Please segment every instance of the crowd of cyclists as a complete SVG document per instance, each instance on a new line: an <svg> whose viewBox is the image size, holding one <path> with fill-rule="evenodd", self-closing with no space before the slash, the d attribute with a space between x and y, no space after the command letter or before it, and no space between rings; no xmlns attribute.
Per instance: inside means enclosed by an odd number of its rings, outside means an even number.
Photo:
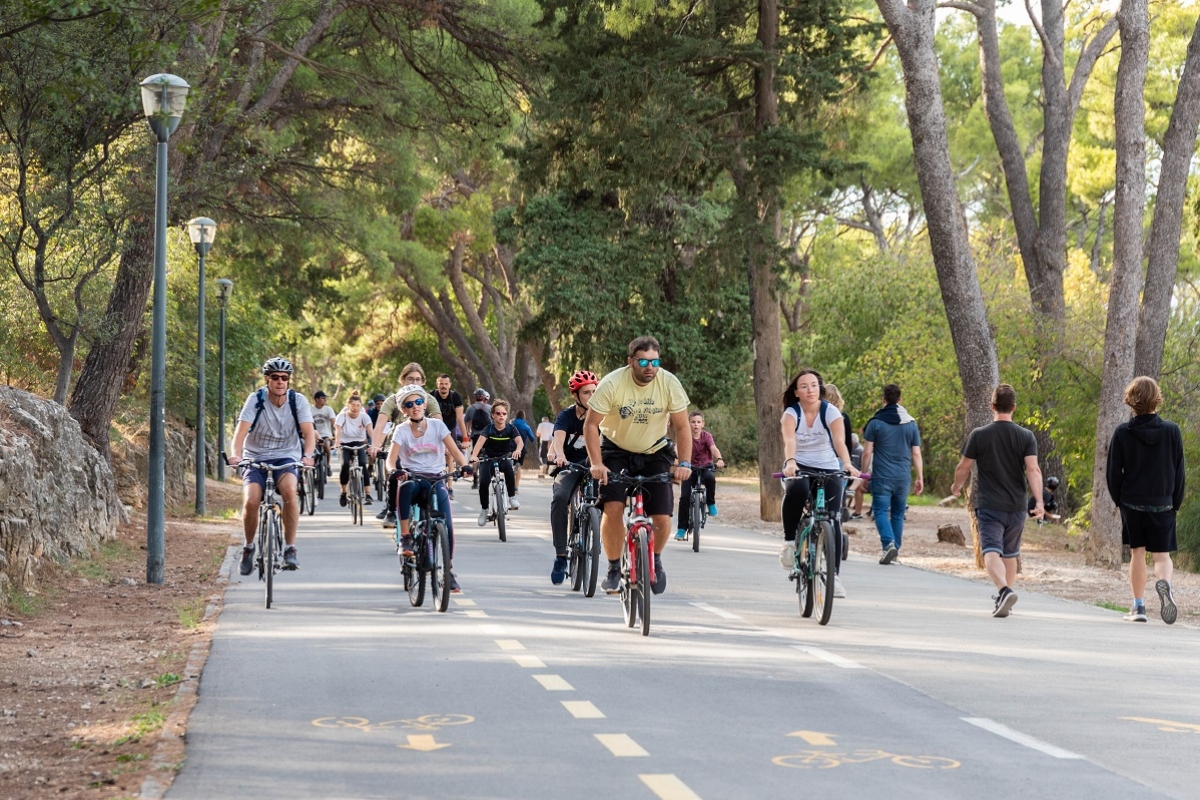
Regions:
<svg viewBox="0 0 1200 800"><path fill-rule="evenodd" d="M535 433L509 403L477 388L468 407L447 374L438 375L433 393L425 389L426 373L417 362L404 365L397 392L367 399L353 392L336 414L323 391L314 392L313 403L289 386L295 370L288 360L274 356L263 365L264 385L248 396L239 415L228 463L243 467L245 543L240 568L244 576L253 571L255 534L265 475L251 463L312 466L319 447L327 471L332 452L341 450L340 504L345 506L350 464L356 459L368 480L382 453L386 490L378 517L386 528L394 528L397 552L410 555L412 510L434 492L446 519L452 568L454 551L450 474L474 478L479 494L478 526L485 526L495 514L518 510L521 467L538 465L538 438L553 479L549 516L554 550L550 581L559 586L568 573L568 510L585 476L599 483L600 537L608 568L600 588L611 595L620 591L627 476L670 476L641 486L644 511L653 527L653 594L662 594L668 581L661 557L671 535L675 485L681 487L675 539L688 535L691 489L702 481L708 516L717 516L714 469L726 465L700 411L694 411L679 378L662 367L661 344L649 335L629 342L625 365L601 376L582 368L566 383L573 403ZM902 540L903 512L910 490L923 491L919 434L894 385L884 387L882 407L863 430L867 445L863 459L836 391L816 370L802 369L783 391L779 431L784 449L783 545L779 561L796 576L797 540L803 518L812 512L813 474L820 475L827 509L836 526L832 596L846 596L838 571L843 560L844 491L860 489L859 459L872 460L880 490L872 505L882 547L881 564L894 563ZM1107 477L1122 516L1123 538L1142 562L1129 570L1135 600L1127 619L1144 622L1145 553L1152 553L1164 621L1175 622L1170 553L1176 549L1174 520L1183 492L1182 448L1178 428L1156 416L1162 393L1150 378L1137 378L1125 394L1134 418L1115 433ZM1045 515L1034 435L1012 421L1016 392L1001 383L992 398L993 423L974 430L964 444L952 491L956 495L976 469L975 513L987 569L996 587L992 616L1007 617L1017 599L1013 589L1024 519ZM283 503L284 569L297 569L298 470L292 466L276 471L276 484ZM488 508L494 496L489 487L496 470L503 474L508 509ZM451 568L450 591L460 590ZM1039 487L1027 504L1026 487Z"/></svg>

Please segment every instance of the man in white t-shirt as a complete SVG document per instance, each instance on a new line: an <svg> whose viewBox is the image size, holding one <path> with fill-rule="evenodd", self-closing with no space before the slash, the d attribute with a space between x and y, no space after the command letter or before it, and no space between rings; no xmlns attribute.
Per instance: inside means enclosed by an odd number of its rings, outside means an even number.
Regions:
<svg viewBox="0 0 1200 800"><path fill-rule="evenodd" d="M317 445L324 453L326 475L330 475L331 451L329 442L333 439L334 435L333 427L336 419L336 414L327 402L327 396L324 391L319 390L313 394L312 412L314 429L317 437Z"/></svg>
<svg viewBox="0 0 1200 800"><path fill-rule="evenodd" d="M341 492L339 502L342 507L348 506L347 487L349 480L351 459L356 459L364 471L364 505L369 505L373 502L370 494L371 466L367 454L367 445L371 442L372 426L370 417L363 408L361 397L355 393L350 398L346 409L337 415L335 422L335 447L342 447L342 452L340 476ZM362 448L355 451L346 449L348 446Z"/></svg>
<svg viewBox="0 0 1200 800"><path fill-rule="evenodd" d="M549 447L553 439L554 425L547 416L543 416L542 420L536 429L536 435L539 441L540 449L541 470L540 475L546 474L549 463L548 455Z"/></svg>

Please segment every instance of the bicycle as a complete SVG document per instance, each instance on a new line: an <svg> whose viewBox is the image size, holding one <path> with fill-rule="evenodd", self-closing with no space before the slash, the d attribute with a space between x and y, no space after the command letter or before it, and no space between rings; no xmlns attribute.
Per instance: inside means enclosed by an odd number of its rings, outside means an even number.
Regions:
<svg viewBox="0 0 1200 800"><path fill-rule="evenodd" d="M501 462L506 461L513 462L510 456L481 459L480 466L485 462L490 463L492 467L491 486L491 513L488 518L496 523L500 542L506 542L506 522L508 507L508 499L507 488L504 475L500 467Z"/></svg>
<svg viewBox="0 0 1200 800"><path fill-rule="evenodd" d="M325 496L325 489L327 484L329 469L329 463L330 459L323 445L325 440L317 445L318 446L314 455L314 484L316 491L316 499L323 500Z"/></svg>
<svg viewBox="0 0 1200 800"><path fill-rule="evenodd" d="M802 529L796 540L795 562L788 579L795 581L802 618L812 617L815 605L820 607L818 623L825 626L831 617L837 561L835 537L837 529L825 503L825 482L830 479L843 480L850 474L846 471L800 471L790 478L781 472L773 475L786 480L812 480L812 491L801 522Z"/></svg>
<svg viewBox="0 0 1200 800"><path fill-rule="evenodd" d="M364 490L363 481L363 469L357 457L359 451L366 449L367 445L342 445L341 449L350 454L349 481L347 493L349 505L352 517L352 524L363 525Z"/></svg>
<svg viewBox="0 0 1200 800"><path fill-rule="evenodd" d="M404 586L413 607L423 605L427 575L436 610L444 613L447 609L449 601L451 574L449 535L445 519L445 511L439 508L436 488L436 484L452 477L460 477L462 472L457 471L432 478L423 478L431 483L426 498L418 505L414 505L410 526L410 533L413 538L412 553L406 556L400 548L399 531L397 527L397 549Z"/></svg>
<svg viewBox="0 0 1200 800"><path fill-rule="evenodd" d="M630 475L625 470L614 475L610 474L608 481L627 485L625 521L626 525L625 543L621 555L621 578L620 593L625 622L632 629L641 619L643 636L649 636L651 613L651 597L655 576L651 545L654 535L652 523L644 511L643 487L648 484L671 482L671 475L667 473L652 476Z"/></svg>
<svg viewBox="0 0 1200 800"><path fill-rule="evenodd" d="M376 498L385 498L387 491L387 451L381 448L377 454L375 460L375 466L372 483L376 491Z"/></svg>
<svg viewBox="0 0 1200 800"><path fill-rule="evenodd" d="M563 469L581 472L585 476L573 493L568 513L568 544L567 549L568 575L572 578L572 591L583 591L586 597L593 597L595 593L600 553L600 538L601 510L598 504L599 486L597 481L591 477L589 468L583 464L568 463Z"/></svg>
<svg viewBox="0 0 1200 800"><path fill-rule="evenodd" d="M316 499L315 473L320 467L320 461L316 461L316 467L312 470L304 470L301 475L298 484L298 490L300 507L301 511L307 513L310 517L315 513Z"/></svg>
<svg viewBox="0 0 1200 800"><path fill-rule="evenodd" d="M259 517L256 538L256 564L259 580L265 582L265 608L271 609L273 601L273 582L274 574L283 569L283 552L285 544L282 523L282 510L275 494L275 471L299 466L302 471L309 469L300 462L277 465L253 462L245 460L239 464L239 468L244 469L248 467L263 471L266 475L266 483L259 509Z"/></svg>
<svg viewBox="0 0 1200 800"><path fill-rule="evenodd" d="M694 481L690 494L690 511L689 526L686 530L684 541L691 539L693 552L699 552L700 531L704 527L708 514L708 510L706 490L703 479L706 473L715 474L718 468L714 466L693 468Z"/></svg>

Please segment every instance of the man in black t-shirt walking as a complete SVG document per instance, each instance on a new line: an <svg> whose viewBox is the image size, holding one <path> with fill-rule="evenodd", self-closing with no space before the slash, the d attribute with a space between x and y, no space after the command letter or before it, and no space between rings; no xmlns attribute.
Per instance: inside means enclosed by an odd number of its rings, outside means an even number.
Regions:
<svg viewBox="0 0 1200 800"><path fill-rule="evenodd" d="M971 431L962 450L962 458L956 470L950 494L957 496L969 479L972 466L978 467L978 489L974 498L977 526L986 569L998 590L993 611L993 617L1007 617L1018 598L1011 586L1015 583L1023 526L1027 514L1040 519L1044 516L1041 472L1037 458L1037 445L1033 433L1012 421L1015 408L1015 390L1009 384L1000 384L993 392L991 404L994 422ZM1035 499L1033 511L1028 511L1026 481Z"/></svg>

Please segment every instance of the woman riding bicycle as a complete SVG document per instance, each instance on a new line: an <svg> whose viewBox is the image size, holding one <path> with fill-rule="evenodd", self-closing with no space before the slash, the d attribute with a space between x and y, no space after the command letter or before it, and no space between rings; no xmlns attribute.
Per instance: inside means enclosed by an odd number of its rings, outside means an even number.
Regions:
<svg viewBox="0 0 1200 800"><path fill-rule="evenodd" d="M444 481L437 479L444 471L447 453L459 466L467 466L467 459L458 447L449 428L440 419L430 419L425 416L426 407L425 390L418 384L403 386L395 399L408 420L395 428L387 463L395 463L398 455L397 467L407 473L408 479L400 483L397 492L396 505L399 518L400 539L398 548L405 555L412 555L411 519L413 507L425 501L431 489L436 493L438 509L444 514L450 549L450 561L452 565L454 548L454 537L449 498ZM459 588L453 572L449 572L451 592L458 592Z"/></svg>
<svg viewBox="0 0 1200 800"><path fill-rule="evenodd" d="M799 472L835 472L845 468L856 478L860 471L852 465L846 445L843 416L839 410L824 399L824 383L819 373L811 369L803 369L790 383L783 396L784 413L781 418L781 428L785 457L783 472L787 479L793 478ZM794 567L797 531L812 490L810 479L787 480L782 507L785 543L780 555L780 562L789 570ZM826 507L835 526L836 565L840 566L841 556L840 510L843 502L843 483L840 478L825 483ZM835 578L834 597L844 597L844 591L839 578Z"/></svg>
<svg viewBox="0 0 1200 800"><path fill-rule="evenodd" d="M508 423L509 403L498 399L492 405L492 422L476 439L472 455L472 463L478 461L481 454L486 460L479 466L478 481L481 509L478 519L479 526L485 526L489 519L489 506L490 484L495 466L491 459L500 459L498 466L504 476L509 499L509 510L519 510L519 503L515 496L515 477L512 465L521 458L524 442L516 428ZM503 514L506 509L495 509L496 514Z"/></svg>

